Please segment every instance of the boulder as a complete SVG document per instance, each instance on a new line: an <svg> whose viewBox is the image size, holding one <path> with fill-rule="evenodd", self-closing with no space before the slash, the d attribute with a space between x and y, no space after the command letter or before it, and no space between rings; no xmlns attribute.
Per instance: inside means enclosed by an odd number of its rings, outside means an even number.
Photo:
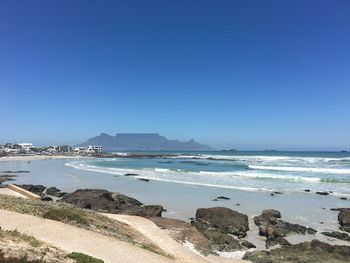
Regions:
<svg viewBox="0 0 350 263"><path fill-rule="evenodd" d="M251 261L255 263L290 263L294 262L313 263L326 263L330 262L345 263L349 263L350 253L350 247L348 246L331 245L317 240L313 240L310 242L304 242L299 244L286 246L279 248L273 249L269 251L260 251L248 252L244 255L243 259Z"/></svg>
<svg viewBox="0 0 350 263"><path fill-rule="evenodd" d="M340 230L341 229L342 230L350 233L350 208L343 208L339 210L338 219L339 223L341 226Z"/></svg>
<svg viewBox="0 0 350 263"><path fill-rule="evenodd" d="M323 196L329 195L329 192L316 192L316 194L321 195L325 195Z"/></svg>
<svg viewBox="0 0 350 263"><path fill-rule="evenodd" d="M347 234L343 232L335 231L331 231L333 232L322 232L322 234L327 236L335 238L346 241L350 241L350 236Z"/></svg>
<svg viewBox="0 0 350 263"><path fill-rule="evenodd" d="M266 246L269 247L277 244L284 245L290 245L288 241L284 237L291 233L302 234L315 234L317 231L311 228L306 227L298 224L294 224L281 220L281 213L277 210L272 209L268 209L263 211L261 215L254 217L254 222L259 228L259 236L266 236Z"/></svg>
<svg viewBox="0 0 350 263"><path fill-rule="evenodd" d="M63 192L59 189L55 187L50 187L46 189L46 194L48 195L57 197L61 197L67 193Z"/></svg>
<svg viewBox="0 0 350 263"><path fill-rule="evenodd" d="M119 214L125 214L141 216L146 217L161 216L163 209L163 207L159 205L152 205L144 206L142 203L135 199L118 193L113 193L106 190L98 189L79 189L72 193L64 195L61 201L64 202L69 203L81 208L90 209L100 212L112 213Z"/></svg>
<svg viewBox="0 0 350 263"><path fill-rule="evenodd" d="M208 228L214 228L219 231L223 233L230 234L234 235L238 237L245 237L246 233L249 229L248 217L245 215L231 209L223 207L215 207L211 208L201 208L196 211L196 219L195 224L199 225L197 228L207 229Z"/></svg>
<svg viewBox="0 0 350 263"><path fill-rule="evenodd" d="M195 226L199 232L203 233L205 237L209 239L209 246L211 250L216 251L230 251L241 250L244 248L254 247L255 246L247 241L241 240L241 238L245 237L246 233L249 229L248 219L247 215L245 215L230 209L222 207L214 207L212 208L201 208L196 211L196 216L195 220L191 222L193 226Z"/></svg>

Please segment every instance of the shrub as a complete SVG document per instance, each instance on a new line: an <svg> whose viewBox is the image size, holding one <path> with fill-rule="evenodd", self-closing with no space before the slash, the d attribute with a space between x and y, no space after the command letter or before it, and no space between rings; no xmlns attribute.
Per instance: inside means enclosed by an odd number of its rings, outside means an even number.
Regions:
<svg viewBox="0 0 350 263"><path fill-rule="evenodd" d="M73 253L68 254L68 257L72 259L76 260L77 263L103 263L105 262L101 260L90 256L85 254L76 252L71 252Z"/></svg>
<svg viewBox="0 0 350 263"><path fill-rule="evenodd" d="M57 221L65 222L69 222L74 221L78 224L83 225L89 225L88 220L82 216L79 212L69 208L65 208L63 207L61 208L51 208L44 213L43 217L49 219Z"/></svg>

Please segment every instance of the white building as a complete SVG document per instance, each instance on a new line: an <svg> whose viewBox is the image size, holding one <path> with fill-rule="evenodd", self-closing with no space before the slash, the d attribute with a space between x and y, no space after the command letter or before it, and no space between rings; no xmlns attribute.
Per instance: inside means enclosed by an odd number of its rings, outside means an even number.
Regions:
<svg viewBox="0 0 350 263"><path fill-rule="evenodd" d="M90 145L89 145L86 150L87 153L102 153L103 148L102 146Z"/></svg>
<svg viewBox="0 0 350 263"><path fill-rule="evenodd" d="M32 147L33 149L34 147L32 143L20 143L18 144L21 148L21 149L25 151L26 152L27 152L31 151Z"/></svg>
<svg viewBox="0 0 350 263"><path fill-rule="evenodd" d="M81 153L86 152L86 149L88 148L84 147L76 147L72 150L76 153Z"/></svg>

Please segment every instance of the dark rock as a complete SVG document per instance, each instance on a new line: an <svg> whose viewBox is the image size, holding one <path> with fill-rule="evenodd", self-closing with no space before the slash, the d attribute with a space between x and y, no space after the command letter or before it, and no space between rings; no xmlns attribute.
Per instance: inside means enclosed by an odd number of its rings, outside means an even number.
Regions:
<svg viewBox="0 0 350 263"><path fill-rule="evenodd" d="M61 192L61 190L55 187L50 187L46 189L46 194L49 195L57 197L61 197L65 195L66 194L65 192Z"/></svg>
<svg viewBox="0 0 350 263"><path fill-rule="evenodd" d="M307 229L307 233L310 234L312 234L313 235L317 233L317 230L316 230L312 228L308 227Z"/></svg>
<svg viewBox="0 0 350 263"><path fill-rule="evenodd" d="M218 199L216 198L211 201L218 201Z"/></svg>
<svg viewBox="0 0 350 263"><path fill-rule="evenodd" d="M337 245L333 246L329 244L322 242L318 240L313 240L310 242L304 242L299 244L281 247L281 248L272 249L271 251L259 251L249 252L244 255L243 259L251 261L255 263L290 263L294 262L313 263L326 263L331 262L344 263L349 262L350 254L350 246L339 246Z"/></svg>
<svg viewBox="0 0 350 263"><path fill-rule="evenodd" d="M222 200L230 200L230 198L228 197L223 196L219 196L218 198L217 196L217 199Z"/></svg>
<svg viewBox="0 0 350 263"><path fill-rule="evenodd" d="M222 207L216 207L212 208L202 208L197 210L195 220L190 223L197 228L199 232L203 233L208 239L211 250L224 251L230 251L239 250L243 248L248 246L248 243L244 243L240 240L235 238L234 236L241 238L246 236L246 232L249 230L248 217L245 215L230 209Z"/></svg>
<svg viewBox="0 0 350 263"><path fill-rule="evenodd" d="M277 210L272 209L268 209L263 211L261 215L253 218L254 222L259 228L259 236L266 236L266 246L268 247L273 246L278 244L283 245L290 245L288 241L284 239L287 235L291 233L302 234L315 234L317 231L311 228L306 227L298 224L294 224L281 220L281 213Z"/></svg>
<svg viewBox="0 0 350 263"><path fill-rule="evenodd" d="M321 195L325 195L323 196L329 195L329 192L316 192L316 194Z"/></svg>
<svg viewBox="0 0 350 263"><path fill-rule="evenodd" d="M310 192L310 190L308 189L303 190L306 192Z"/></svg>
<svg viewBox="0 0 350 263"><path fill-rule="evenodd" d="M284 194L281 192L275 191L272 193L277 194Z"/></svg>
<svg viewBox="0 0 350 263"><path fill-rule="evenodd" d="M333 232L322 232L322 234L327 236L335 238L346 241L350 241L350 236L347 234L343 232L335 231L331 231Z"/></svg>
<svg viewBox="0 0 350 263"><path fill-rule="evenodd" d="M272 209L266 209L268 210L263 210L262 215L270 218L274 217L275 218L281 218L281 214L280 211Z"/></svg>
<svg viewBox="0 0 350 263"><path fill-rule="evenodd" d="M6 175L1 175L0 178L0 184L1 184L8 181L12 181L16 180L13 178L17 177L16 175L4 174Z"/></svg>
<svg viewBox="0 0 350 263"><path fill-rule="evenodd" d="M138 180L146 182L149 182L151 180L144 178L138 178Z"/></svg>
<svg viewBox="0 0 350 263"><path fill-rule="evenodd" d="M79 189L72 193L64 195L61 201L64 202L69 203L81 208L91 209L100 212L106 212L110 213L136 215L146 217L161 216L162 211L163 207L159 205L144 205L136 199L117 193L113 193L106 190L96 189Z"/></svg>
<svg viewBox="0 0 350 263"><path fill-rule="evenodd" d="M274 193L271 193L270 196L274 196Z"/></svg>
<svg viewBox="0 0 350 263"><path fill-rule="evenodd" d="M124 174L124 176L137 176L140 174L132 173L128 173Z"/></svg>
<svg viewBox="0 0 350 263"><path fill-rule="evenodd" d="M21 184L23 185L16 185L26 190L38 195L43 195L41 194L45 191L46 187L42 185L25 184Z"/></svg>
<svg viewBox="0 0 350 263"><path fill-rule="evenodd" d="M53 201L53 200L50 196L46 195L43 195L41 198L42 201Z"/></svg>
<svg viewBox="0 0 350 263"><path fill-rule="evenodd" d="M256 246L248 241L245 240L241 242L241 245L246 248L248 249L252 248L256 248Z"/></svg>
<svg viewBox="0 0 350 263"><path fill-rule="evenodd" d="M237 202L236 206L240 206L239 202L238 204Z"/></svg>
<svg viewBox="0 0 350 263"><path fill-rule="evenodd" d="M1 172L7 174L14 173L28 173L31 171L25 170L12 171L6 170L8 171L3 171Z"/></svg>
<svg viewBox="0 0 350 263"><path fill-rule="evenodd" d="M338 220L341 227L340 229L342 230L350 233L350 208L342 208L339 213L338 216Z"/></svg>
<svg viewBox="0 0 350 263"><path fill-rule="evenodd" d="M338 199L345 200L349 200L345 197L341 197Z"/></svg>

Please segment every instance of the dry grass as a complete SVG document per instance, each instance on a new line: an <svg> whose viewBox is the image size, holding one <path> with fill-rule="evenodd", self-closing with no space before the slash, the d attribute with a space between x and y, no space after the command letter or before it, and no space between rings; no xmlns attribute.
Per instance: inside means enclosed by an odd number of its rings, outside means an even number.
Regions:
<svg viewBox="0 0 350 263"><path fill-rule="evenodd" d="M96 232L113 237L119 240L131 243L139 247L167 257L172 257L156 246L149 240L125 224L109 218L90 210L77 208L69 204L57 202L47 202L36 200L32 200L3 195L0 195L0 209L11 211L19 213L32 215L57 221Z"/></svg>

